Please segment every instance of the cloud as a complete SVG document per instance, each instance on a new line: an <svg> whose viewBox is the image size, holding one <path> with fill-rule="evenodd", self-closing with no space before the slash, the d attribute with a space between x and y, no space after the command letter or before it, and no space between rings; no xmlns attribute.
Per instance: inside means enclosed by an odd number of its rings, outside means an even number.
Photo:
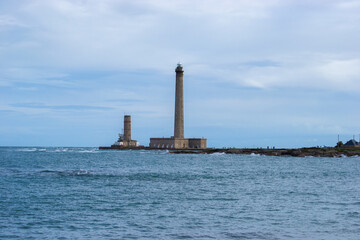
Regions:
<svg viewBox="0 0 360 240"><path fill-rule="evenodd" d="M22 27L27 26L21 22L16 18L14 16L8 15L0 15L0 27L4 27L8 26L13 27ZM0 30L1 32L1 28Z"/></svg>
<svg viewBox="0 0 360 240"><path fill-rule="evenodd" d="M1 80L0 85L9 86L17 83L21 83L39 85L43 85L61 87L69 87L73 86L73 82L67 81L66 79L68 75L55 70L44 69L36 68L23 67L21 68L17 67L15 68L0 68L1 71L0 76Z"/></svg>
<svg viewBox="0 0 360 240"><path fill-rule="evenodd" d="M18 108L37 109L59 110L64 110L69 111L67 110L73 111L77 111L82 110L86 111L91 110L110 110L113 108L109 107L100 106L82 105L46 105L42 103L14 103L16 104L11 104L10 106Z"/></svg>
<svg viewBox="0 0 360 240"><path fill-rule="evenodd" d="M5 79L0 79L0 87L4 87L11 86L11 82Z"/></svg>
<svg viewBox="0 0 360 240"><path fill-rule="evenodd" d="M82 121L103 123L124 112L129 113L140 119L138 124L155 132L164 129L165 123L170 122L168 129L172 127L175 64L180 61L184 64L185 76L185 99L188 123L199 126L206 120L207 131L226 126L232 128L231 132L251 126L255 129L271 129L298 132L310 130L332 133L339 130L352 131L357 127L349 119L357 119L358 115L353 110L353 103L358 102L360 37L359 1L348 0L304 1L270 0L227 0L171 1L161 0L139 1L115 0L55 0L0 1L0 101L2 110L25 113L28 118L35 116L59 117L63 121ZM14 121L10 119L5 123L9 125Z"/></svg>
<svg viewBox="0 0 360 240"><path fill-rule="evenodd" d="M119 69L117 68L136 69L142 68L161 70L161 66L168 65L169 59L181 59L194 62L197 58L193 52L193 45L200 46L207 42L213 45L221 45L224 40L211 33L217 31L225 31L224 34L228 35L230 31L235 30L241 26L242 19L246 21L256 18L272 6L273 1L265 4L258 1L226 1L220 5L215 2L200 1L196 2L185 1L169 3L165 1L133 2L122 1L35 1L23 2L19 16L29 23L29 33L25 39L15 41L7 52L12 53L12 49L18 48L20 43L29 42L33 43L33 57L42 63L54 66L104 68ZM226 25L232 25L236 28L228 29ZM192 38L185 37L193 34ZM179 28L183 33L178 33Z"/></svg>
<svg viewBox="0 0 360 240"><path fill-rule="evenodd" d="M237 66L194 65L195 74L199 76L207 76L220 82L230 82L243 87L251 87L263 89L280 88L313 88L329 90L346 91L360 91L360 84L358 80L360 77L360 59L332 59L331 56L317 56L305 54L307 55L282 60L278 57L272 61L262 60L251 62L241 63Z"/></svg>
<svg viewBox="0 0 360 240"><path fill-rule="evenodd" d="M346 1L341 1L336 4L339 8L351 9L353 10L360 9L360 2L357 0L348 0Z"/></svg>
<svg viewBox="0 0 360 240"><path fill-rule="evenodd" d="M360 81L359 83L360 75L360 59L350 59L348 60L335 60L329 61L318 67L319 74L323 76L327 80L328 84L330 84L341 89L344 89L358 91L360 90Z"/></svg>
<svg viewBox="0 0 360 240"><path fill-rule="evenodd" d="M335 22L341 22L346 18L335 14L335 10L327 6L326 10L314 11L322 8L321 4L304 3L304 7L293 13L293 9L302 4L280 1L225 1L220 4L216 1L178 1L174 2L162 1L95 1L31 1L23 2L20 12L14 12L28 22L31 30L24 40L17 40L13 45L16 49L21 42L31 42L35 44L24 49L32 48L33 57L40 64L70 68L123 70L127 69L148 69L164 72L176 62L180 60L187 64L203 64L209 67L248 62L279 61L280 57L288 58L290 54L299 55L299 51L317 49L328 45L334 45L332 37L346 35L348 30L333 28L324 30L323 26ZM12 55L12 47L6 53ZM356 41L350 41L350 45L354 45ZM354 22L347 25L353 25L358 28Z"/></svg>
<svg viewBox="0 0 360 240"><path fill-rule="evenodd" d="M23 91L36 91L39 89L35 87L19 87L16 89Z"/></svg>

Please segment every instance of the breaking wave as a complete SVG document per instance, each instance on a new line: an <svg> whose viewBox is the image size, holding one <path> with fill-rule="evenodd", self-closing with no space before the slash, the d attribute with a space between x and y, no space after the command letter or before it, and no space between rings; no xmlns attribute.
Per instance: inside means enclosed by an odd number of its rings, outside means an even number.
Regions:
<svg viewBox="0 0 360 240"><path fill-rule="evenodd" d="M63 153L67 152L76 153L97 153L99 152L98 148L81 148L63 147L50 147L46 148L42 147L30 147L26 148L21 148L9 149L8 151L25 152L40 152L59 153Z"/></svg>
<svg viewBox="0 0 360 240"><path fill-rule="evenodd" d="M212 155L216 155L214 156L220 155L224 155L227 153L223 152L216 152L214 153L209 154Z"/></svg>
<svg viewBox="0 0 360 240"><path fill-rule="evenodd" d="M54 170L43 170L38 173L41 175L49 175L68 176L89 176L94 175L93 173L88 170L78 169L76 170L64 170L60 171Z"/></svg>
<svg viewBox="0 0 360 240"><path fill-rule="evenodd" d="M250 156L261 156L261 154L259 154L251 153Z"/></svg>

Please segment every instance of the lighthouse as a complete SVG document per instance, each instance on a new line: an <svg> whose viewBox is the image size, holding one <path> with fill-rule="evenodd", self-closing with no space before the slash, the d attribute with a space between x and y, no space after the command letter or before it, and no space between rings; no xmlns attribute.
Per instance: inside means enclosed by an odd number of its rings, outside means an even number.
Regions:
<svg viewBox="0 0 360 240"><path fill-rule="evenodd" d="M176 69L175 68L176 76L176 80L175 101L175 108L174 127L174 138L184 138L184 113L183 92L183 68L181 63L178 63Z"/></svg>
<svg viewBox="0 0 360 240"><path fill-rule="evenodd" d="M152 149L205 149L207 146L207 138L184 138L184 106L183 83L183 78L184 72L182 64L178 63L175 69L176 76L175 81L175 103L174 126L174 135L169 138L150 138L150 142L149 147Z"/></svg>

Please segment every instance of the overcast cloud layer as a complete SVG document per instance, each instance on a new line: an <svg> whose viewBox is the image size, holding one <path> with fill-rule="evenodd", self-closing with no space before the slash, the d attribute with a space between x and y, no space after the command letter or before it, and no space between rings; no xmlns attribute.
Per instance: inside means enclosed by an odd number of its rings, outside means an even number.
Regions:
<svg viewBox="0 0 360 240"><path fill-rule="evenodd" d="M181 61L184 66L185 110L185 137L208 137L208 146L264 147L268 146L293 147L324 145L335 145L338 133L344 141L360 134L358 105L360 101L360 0L297 1L281 0L175 1L67 0L26 0L20 1L0 1L0 145L87 146L111 145L122 127L122 118L124 113L132 115L133 138L148 146L150 137L173 136L173 125L175 74L174 70L177 62Z"/></svg>

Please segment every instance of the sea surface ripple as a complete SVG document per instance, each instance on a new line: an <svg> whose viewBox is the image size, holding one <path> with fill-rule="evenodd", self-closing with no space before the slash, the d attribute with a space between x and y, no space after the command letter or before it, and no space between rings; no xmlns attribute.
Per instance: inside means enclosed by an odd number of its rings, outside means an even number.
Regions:
<svg viewBox="0 0 360 240"><path fill-rule="evenodd" d="M165 151L100 151L95 148L13 147L0 147L0 239L360 239L360 157L326 158L311 157L307 158L214 154L210 155L172 154Z"/></svg>

